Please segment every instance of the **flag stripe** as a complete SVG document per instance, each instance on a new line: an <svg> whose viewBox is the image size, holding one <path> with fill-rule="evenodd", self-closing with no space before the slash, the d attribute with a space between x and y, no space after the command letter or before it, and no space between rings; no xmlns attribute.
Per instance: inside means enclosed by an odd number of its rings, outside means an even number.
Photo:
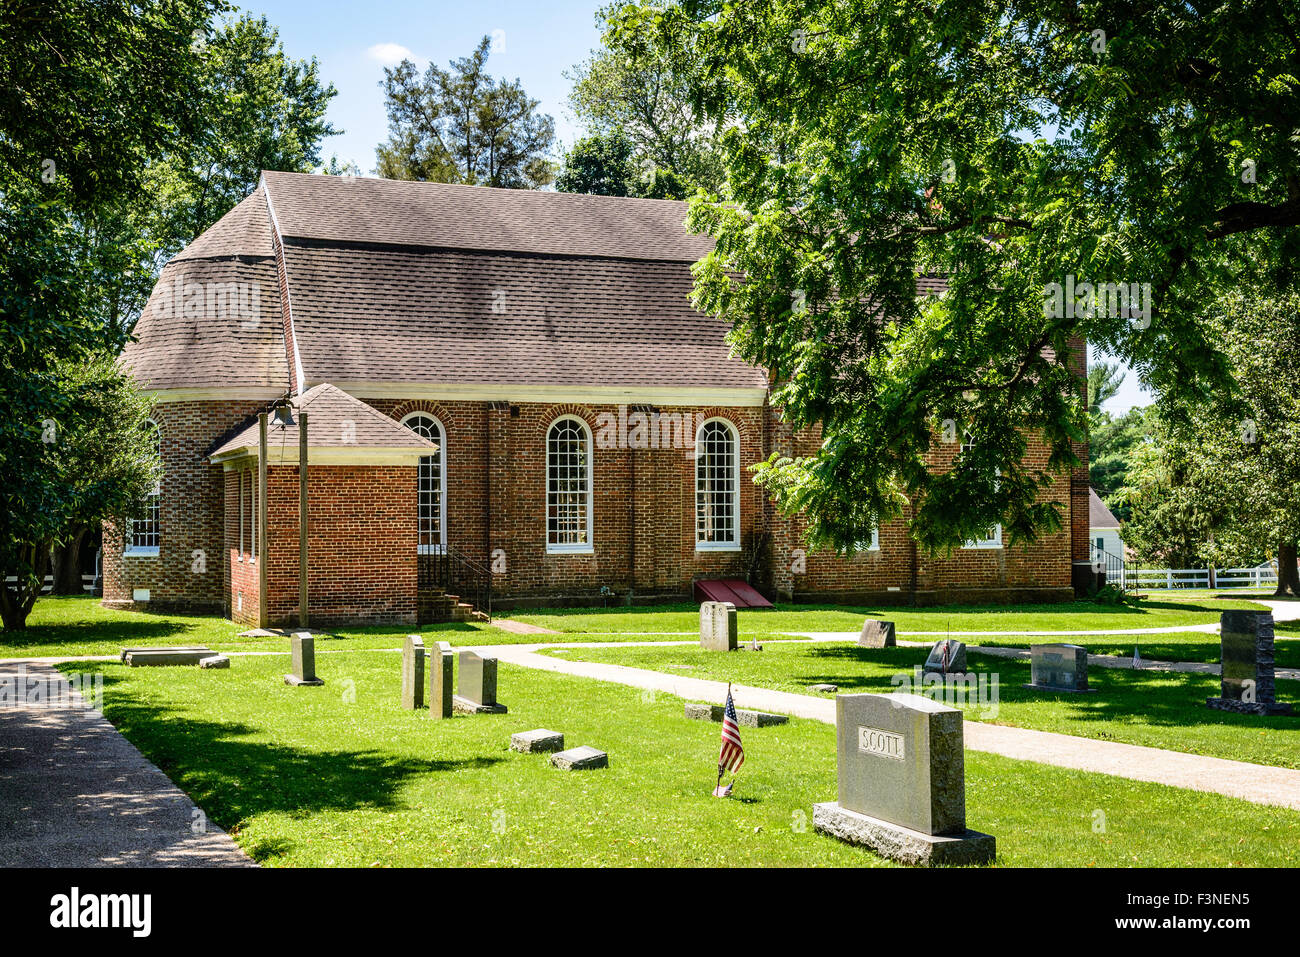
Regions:
<svg viewBox="0 0 1300 957"><path fill-rule="evenodd" d="M735 709L733 700L729 692L725 707L721 733L722 743L719 759L719 770L729 770L734 774L744 762L744 752L739 732L737 715Z"/></svg>

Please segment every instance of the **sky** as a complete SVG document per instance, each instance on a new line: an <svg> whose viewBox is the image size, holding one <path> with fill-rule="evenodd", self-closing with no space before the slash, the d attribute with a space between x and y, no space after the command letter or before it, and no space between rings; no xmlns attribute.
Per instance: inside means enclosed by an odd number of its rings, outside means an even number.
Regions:
<svg viewBox="0 0 1300 957"><path fill-rule="evenodd" d="M280 39L289 57L319 60L323 81L338 88L327 115L332 124L345 132L324 141L322 159L335 155L369 175L375 164L374 148L388 136L381 86L384 66L394 66L405 56L422 67L432 59L445 67L450 60L467 56L484 36L492 36L494 44L487 66L490 75L520 80L525 91L540 102L540 111L553 116L561 148L569 146L583 132L567 103L571 82L563 75L585 59L600 43L594 13L606 0L468 0L458 3L375 0L365 3L318 0L250 0L241 8L256 15L264 14L280 31ZM1117 394L1104 408L1114 415L1153 400L1130 371ZM1102 358L1093 350L1090 363Z"/></svg>
<svg viewBox="0 0 1300 957"><path fill-rule="evenodd" d="M412 2L408 0L372 0L365 2L328 0L247 0L240 8L253 14L264 14L278 29L287 55L299 59L317 58L324 83L333 83L338 90L327 117L344 134L325 140L321 158L336 154L341 162L353 161L365 175L375 168L375 147L388 137L382 90L383 69L409 57L423 68L431 59L446 67L451 60L468 56L485 35L494 37L494 48L486 67L492 76L520 80L525 91L540 102L540 111L553 116L561 145L568 147L581 131L567 103L571 83L563 76L600 44L594 13L604 0L510 2L487 0Z"/></svg>

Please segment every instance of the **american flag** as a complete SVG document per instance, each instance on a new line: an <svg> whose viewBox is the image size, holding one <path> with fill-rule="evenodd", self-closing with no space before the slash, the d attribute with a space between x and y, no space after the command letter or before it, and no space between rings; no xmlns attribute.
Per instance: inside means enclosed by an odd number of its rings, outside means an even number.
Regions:
<svg viewBox="0 0 1300 957"><path fill-rule="evenodd" d="M724 712L721 735L722 744L719 760L719 776L725 769L735 773L744 762L744 752L738 728L738 719L730 691L729 690Z"/></svg>

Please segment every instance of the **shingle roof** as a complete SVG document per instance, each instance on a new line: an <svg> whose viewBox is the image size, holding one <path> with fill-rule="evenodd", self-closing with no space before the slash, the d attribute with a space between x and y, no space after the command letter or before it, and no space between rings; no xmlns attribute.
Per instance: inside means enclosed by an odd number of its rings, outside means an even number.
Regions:
<svg viewBox="0 0 1300 957"><path fill-rule="evenodd" d="M263 186L255 190L173 258L172 262L194 259L243 257L271 258L273 254L270 220Z"/></svg>
<svg viewBox="0 0 1300 957"><path fill-rule="evenodd" d="M384 250L286 245L285 252L296 334L307 380L327 379L336 382L466 383L741 388L765 388L767 380L763 372L729 356L725 324L691 308L687 298L693 282L687 263L598 260L456 251Z"/></svg>
<svg viewBox="0 0 1300 957"><path fill-rule="evenodd" d="M144 389L167 389L221 387L284 391L289 381L285 354L279 289L275 264L272 260L175 258L165 267L133 331L137 340L127 344L120 361Z"/></svg>
<svg viewBox="0 0 1300 957"><path fill-rule="evenodd" d="M293 426L269 428L269 443L288 450L296 456L299 440L298 413L308 412L308 442L311 449L373 449L400 450L429 455L438 450L436 445L368 405L326 382L291 399L295 422ZM259 444L259 425L255 417L245 428L210 451L209 459L225 458L231 453L257 448Z"/></svg>
<svg viewBox="0 0 1300 957"><path fill-rule="evenodd" d="M145 387L160 389L236 387L283 390L289 381L272 229L279 228L292 323L306 381L344 385L518 385L635 388L767 389L767 374L729 355L727 323L694 310L687 299L693 284L689 267L712 248L712 239L686 232L686 204L678 202L275 172L267 171L261 186L168 264L122 361ZM254 324L219 316L160 315L159 298L178 277L182 283L253 282L260 293L260 321ZM921 293L941 290L943 279L921 279Z"/></svg>
<svg viewBox="0 0 1300 957"><path fill-rule="evenodd" d="M686 204L682 202L376 179L288 173L268 171L263 174L282 237L353 243L410 245L434 248L686 262L695 262L713 248L713 239L685 231Z"/></svg>
<svg viewBox="0 0 1300 957"><path fill-rule="evenodd" d="M1090 528L1119 528L1121 524L1093 489L1089 487L1089 510Z"/></svg>

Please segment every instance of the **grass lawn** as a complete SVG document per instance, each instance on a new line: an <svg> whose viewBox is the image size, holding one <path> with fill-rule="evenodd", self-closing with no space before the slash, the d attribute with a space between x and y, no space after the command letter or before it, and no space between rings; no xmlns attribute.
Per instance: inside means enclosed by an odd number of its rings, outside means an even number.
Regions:
<svg viewBox="0 0 1300 957"><path fill-rule="evenodd" d="M1218 676L1099 668L1089 669L1089 685L1097 691L1084 694L1034 692L1021 686L1030 680L1030 664L968 653L968 665L973 672L999 676L999 700L996 714L987 714L972 706L965 711L970 719L1270 765L1300 768L1300 717L1250 717L1207 709L1204 700L1219 693ZM762 652L709 653L693 645L668 648L560 649L548 652L568 659L623 664L677 675L726 681L805 694L814 683L834 683L842 693L868 692L889 693L898 687L890 681L896 675L910 675L926 658L925 648L866 649L839 643L766 644ZM1280 698L1300 705L1300 682L1278 682Z"/></svg>
<svg viewBox="0 0 1300 957"><path fill-rule="evenodd" d="M1194 595L1145 599L1135 605L1112 606L1086 601L1045 604L970 606L910 607L783 604L771 610L741 610L737 616L741 635L770 635L786 632L859 631L866 616L895 621L899 632L990 631L1079 631L1217 624L1221 611L1232 609L1267 610L1262 606L1240 597L1219 598L1207 592ZM585 609L559 609L513 612L508 617L568 634L600 635L674 633L699 634L699 605L684 603L671 605Z"/></svg>
<svg viewBox="0 0 1300 957"><path fill-rule="evenodd" d="M974 644L1027 649L1032 643L1068 642L1086 647L1091 654L1119 656L1131 660L1136 646L1143 660L1218 663L1222 660L1219 635L1201 632L1180 632L1149 635L1084 635L1052 638L1048 637L1037 638L1005 636L960 639L969 644ZM1300 641L1281 640L1275 642L1275 663L1277 667L1300 668ZM1279 626L1275 626L1275 634L1286 636Z"/></svg>
<svg viewBox="0 0 1300 957"><path fill-rule="evenodd" d="M68 663L62 670L105 673L105 715L258 860L270 866L350 865L884 866L884 860L811 831L811 805L835 795L834 728L798 719L783 727L744 731L747 758L733 800L710 797L720 733L716 724L684 720L681 699L502 664L499 688L511 714L437 721L399 708L399 661L393 654L360 651L317 658L322 688L288 688L281 681L289 656L236 658L227 672L180 668L128 669L115 663ZM966 762L969 825L996 835L1003 866L1294 866L1300 863L1300 813L1212 795L967 752ZM549 768L545 756L509 752L509 733L539 726L565 732L567 745L593 744L610 752L610 769L568 773Z"/></svg>
<svg viewBox="0 0 1300 957"><path fill-rule="evenodd" d="M191 616L106 609L90 596L40 598L35 604L26 631L0 634L0 657L63 657L118 654L123 647L135 645L179 645L202 644L219 651L278 650L287 646L284 637L245 639L238 636L246 627L215 616ZM350 628L336 639L318 642L318 649L399 648L404 634L417 633L458 644L524 643L536 640L534 636L515 635L481 623L449 623L401 629L388 626Z"/></svg>

